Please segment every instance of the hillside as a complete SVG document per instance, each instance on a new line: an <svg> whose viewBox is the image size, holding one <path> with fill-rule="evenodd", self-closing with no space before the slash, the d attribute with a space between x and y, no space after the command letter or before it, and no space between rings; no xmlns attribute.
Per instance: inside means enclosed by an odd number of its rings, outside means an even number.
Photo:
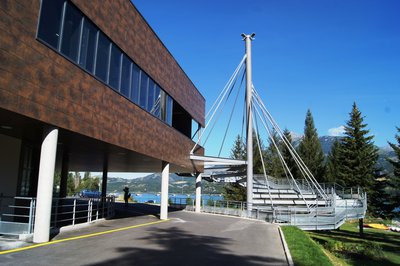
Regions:
<svg viewBox="0 0 400 266"><path fill-rule="evenodd" d="M161 189L161 178L160 174L149 174L148 176L133 179L115 178L112 177L108 178L107 193L116 192L122 193L123 187L128 186L131 192L137 192L142 193L146 192L151 193L159 193ZM169 181L169 193L190 194L195 193L195 177L182 177L175 174L170 174ZM205 194L221 194L222 190L223 184L219 183L215 183L203 182L202 193Z"/></svg>
<svg viewBox="0 0 400 266"><path fill-rule="evenodd" d="M377 164L377 168L380 168L387 171L389 173L393 171L393 167L392 166L387 160L387 158L395 158L395 154L393 150L388 146L384 147L378 147L378 154L379 156ZM326 157L328 155L331 149L331 148L336 140L340 139L340 137L330 136L322 136L318 138L321 144L322 148L322 149ZM299 144L301 140L301 137L297 136L293 142L294 143L294 147L298 147Z"/></svg>

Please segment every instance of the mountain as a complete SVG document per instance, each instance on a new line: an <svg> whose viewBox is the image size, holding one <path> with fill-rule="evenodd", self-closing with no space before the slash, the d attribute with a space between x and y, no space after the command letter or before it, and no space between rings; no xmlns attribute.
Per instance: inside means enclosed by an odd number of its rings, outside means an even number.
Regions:
<svg viewBox="0 0 400 266"><path fill-rule="evenodd" d="M378 155L379 155L376 167L385 170L390 173L394 170L392 166L387 160L387 158L390 158L395 159L396 157L395 153L391 147L390 146L386 146L382 147L378 147ZM334 136L322 136L318 138L321 144L322 148L322 149L326 157L328 155L335 141L340 139L340 137ZM296 134L296 138L293 142L295 148L297 148L300 142L302 137Z"/></svg>
<svg viewBox="0 0 400 266"><path fill-rule="evenodd" d="M161 189L161 174L150 174L143 177L132 179L116 178L112 177L108 178L107 188L107 192L118 192L122 193L122 191L125 186L129 187L130 191L133 192L143 193L147 192L152 193L159 193ZM170 174L169 179L169 192L172 193L190 194L195 193L195 177L182 177L175 174ZM222 190L223 184L219 183L202 182L202 194L221 194Z"/></svg>

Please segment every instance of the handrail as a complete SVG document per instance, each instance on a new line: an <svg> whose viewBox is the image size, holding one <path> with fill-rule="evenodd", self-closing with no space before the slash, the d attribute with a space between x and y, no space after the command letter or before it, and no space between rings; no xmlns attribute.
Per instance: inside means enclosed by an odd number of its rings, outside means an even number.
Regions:
<svg viewBox="0 0 400 266"><path fill-rule="evenodd" d="M55 227L70 225L74 225L78 223L89 222L95 221L104 218L109 218L115 215L115 197L105 197L103 198L53 198L52 202L51 225ZM0 195L0 225L3 224L1 227L0 233L5 234L17 235L22 234L29 234L33 233L35 216L36 202L36 198L32 197L16 197Z"/></svg>

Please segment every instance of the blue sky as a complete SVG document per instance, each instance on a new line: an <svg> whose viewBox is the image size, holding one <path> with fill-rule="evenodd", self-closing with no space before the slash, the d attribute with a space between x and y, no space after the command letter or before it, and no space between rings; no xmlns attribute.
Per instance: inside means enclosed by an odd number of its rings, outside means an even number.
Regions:
<svg viewBox="0 0 400 266"><path fill-rule="evenodd" d="M166 1L134 0L135 5L193 82L207 100L207 111L213 102L244 54L244 43L241 39L240 33L256 33L256 38L253 42L253 82L262 96L267 107L282 128L286 128L299 134L303 133L306 110L310 107L320 136L332 134L348 120L352 105L355 100L364 117L377 146L386 146L388 141L395 142L396 126L400 126L400 1L395 0L375 1L366 0L326 1L322 0L290 1L286 0L220 1L211 0L193 1L182 1L172 0ZM216 146L211 143L209 150Z"/></svg>

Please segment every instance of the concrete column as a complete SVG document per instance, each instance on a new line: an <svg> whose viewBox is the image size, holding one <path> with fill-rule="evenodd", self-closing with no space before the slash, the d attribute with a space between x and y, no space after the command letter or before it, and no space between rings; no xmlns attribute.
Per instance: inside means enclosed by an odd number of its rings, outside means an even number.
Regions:
<svg viewBox="0 0 400 266"><path fill-rule="evenodd" d="M196 213L200 213L201 211L201 183L202 177L201 173L196 173L196 188L195 205L195 211Z"/></svg>
<svg viewBox="0 0 400 266"><path fill-rule="evenodd" d="M43 142L41 146L41 151L39 169L38 183L37 196L33 242L38 243L48 242L50 234L51 209L52 205L53 188L57 146L58 134L58 129L50 128L45 131Z"/></svg>
<svg viewBox="0 0 400 266"><path fill-rule="evenodd" d="M168 219L168 192L169 174L169 170L170 166L168 162L163 162L162 166L161 183L161 195L160 214L160 220L164 220Z"/></svg>
<svg viewBox="0 0 400 266"><path fill-rule="evenodd" d="M106 154L104 157L103 165L102 182L101 194L102 198L105 198L106 196L107 187L108 169L108 157Z"/></svg>
<svg viewBox="0 0 400 266"><path fill-rule="evenodd" d="M63 154L61 170L60 190L60 192L59 197L62 198L67 196L67 186L68 182L69 166L69 155L68 150L63 150Z"/></svg>

